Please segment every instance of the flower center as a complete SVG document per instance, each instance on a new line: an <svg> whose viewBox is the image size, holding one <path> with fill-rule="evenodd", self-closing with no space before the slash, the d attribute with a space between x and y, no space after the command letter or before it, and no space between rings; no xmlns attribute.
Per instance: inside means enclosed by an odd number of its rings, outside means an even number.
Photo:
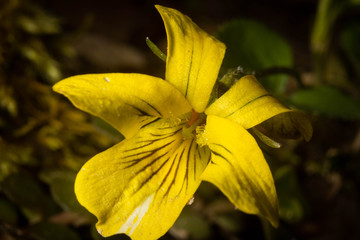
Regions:
<svg viewBox="0 0 360 240"><path fill-rule="evenodd" d="M206 121L206 115L204 114L199 113L194 110L192 110L192 113L190 118L188 122L183 128L183 138L186 139L193 138L196 134L196 128L201 125L204 125Z"/></svg>

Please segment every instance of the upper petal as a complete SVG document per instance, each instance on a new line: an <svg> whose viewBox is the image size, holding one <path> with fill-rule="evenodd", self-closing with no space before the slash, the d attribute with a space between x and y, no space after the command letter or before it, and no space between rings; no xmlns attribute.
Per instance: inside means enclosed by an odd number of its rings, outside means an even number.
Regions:
<svg viewBox="0 0 360 240"><path fill-rule="evenodd" d="M95 156L85 164L78 174L75 184L75 192L79 202L98 218L97 229L104 236L109 236L118 233L126 233L134 240L148 240L157 239L168 231L175 221L186 204L193 195L200 183L199 177L210 159L210 153L207 147L199 147L193 139L184 140L181 133L182 128L186 121L178 122L179 120L158 119L140 130L133 138L124 140L117 145Z"/></svg>
<svg viewBox="0 0 360 240"><path fill-rule="evenodd" d="M168 44L166 72L166 80L170 82L180 90L188 100L196 112L203 112L208 103L213 87L217 78L220 67L225 53L225 45L201 29L188 17L176 10L157 5L156 7L161 15L164 22L167 34Z"/></svg>
<svg viewBox="0 0 360 240"><path fill-rule="evenodd" d="M80 109L103 119L113 126L127 138L132 137L141 127L154 119L154 117L173 117L190 111L191 107L182 94L170 84L159 78L141 74L131 74L114 73L110 74L91 74L74 76L61 81L56 84L53 89L69 98L74 105Z"/></svg>
<svg viewBox="0 0 360 240"><path fill-rule="evenodd" d="M286 107L268 93L260 83L256 79L253 75L247 75L238 80L229 90L206 109L205 113L208 115L214 115L235 121L246 129L253 127L269 119L281 114L281 117L269 121L265 128L269 129L272 128L271 131L279 133L283 136L302 136L307 140L311 137L312 131L311 125L307 117L297 111L292 110Z"/></svg>
<svg viewBox="0 0 360 240"><path fill-rule="evenodd" d="M268 219L274 227L278 225L278 203L273 178L267 163L263 156L261 151L253 137L241 126L232 121L215 116L208 116L205 131L202 136L209 147L212 154L210 163L203 173L201 178L214 184L222 191L237 208L247 213L261 215Z"/></svg>

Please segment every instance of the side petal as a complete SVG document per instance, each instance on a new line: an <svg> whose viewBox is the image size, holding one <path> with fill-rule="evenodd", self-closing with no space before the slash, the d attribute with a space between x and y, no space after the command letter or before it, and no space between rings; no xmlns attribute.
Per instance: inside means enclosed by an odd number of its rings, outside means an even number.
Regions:
<svg viewBox="0 0 360 240"><path fill-rule="evenodd" d="M253 75L248 75L239 79L229 90L206 109L205 113L208 115L214 115L232 120L239 124L246 129L253 127L272 117L282 113L292 111L283 105L268 93L260 83L256 79Z"/></svg>
<svg viewBox="0 0 360 240"><path fill-rule="evenodd" d="M131 137L144 125L155 119L153 117L173 117L191 111L191 107L179 91L162 79L141 74L129 74L114 73L110 74L94 74L80 75L68 78L59 82L53 87L54 91L62 94L69 98L72 103L77 107L82 110L99 117L111 124L127 138Z"/></svg>
<svg viewBox="0 0 360 240"><path fill-rule="evenodd" d="M213 87L217 78L220 67L225 53L225 45L201 29L188 17L176 10L157 5L156 7L161 15L164 22L167 34L168 45L166 71L166 75L165 79L171 83L182 92L196 112L203 112L208 103Z"/></svg>
<svg viewBox="0 0 360 240"><path fill-rule="evenodd" d="M273 178L267 163L262 154L255 140L244 128L232 121L222 118L214 116L208 116L205 131L202 135L211 151L211 160L208 166L205 170L201 178L214 184L222 191L237 208L247 213L261 215L268 219L273 226L278 226L278 203Z"/></svg>
<svg viewBox="0 0 360 240"><path fill-rule="evenodd" d="M79 172L75 184L75 192L79 202L98 218L97 229L104 237L124 232L134 240L146 240L157 239L167 232L173 224L186 204L193 195L200 183L199 177L207 165L210 158L210 150L206 147L200 147L196 144L194 139L183 140L182 133L182 128L186 121L180 123L176 120L158 119L140 130L133 138L125 140L88 161Z"/></svg>
<svg viewBox="0 0 360 240"><path fill-rule="evenodd" d="M247 75L238 80L229 90L206 109L205 113L208 115L214 115L232 120L243 126L246 130L260 124L270 135L287 138L297 138L302 136L306 141L310 140L312 133L312 129L311 124L306 115L298 111L289 109L283 105L269 93L265 89L256 79L253 75ZM261 124L265 121L267 123Z"/></svg>

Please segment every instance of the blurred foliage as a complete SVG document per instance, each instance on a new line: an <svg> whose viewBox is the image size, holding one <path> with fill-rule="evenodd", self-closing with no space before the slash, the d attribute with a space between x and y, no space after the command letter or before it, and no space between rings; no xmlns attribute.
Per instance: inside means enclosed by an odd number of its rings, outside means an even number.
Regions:
<svg viewBox="0 0 360 240"><path fill-rule="evenodd" d="M359 49L358 44L360 41L360 20L356 20L356 21L350 23L345 26L341 33L341 41L340 43L350 63L350 67L352 72L354 72L355 75L359 76L360 74L360 47Z"/></svg>
<svg viewBox="0 0 360 240"><path fill-rule="evenodd" d="M279 199L280 227L276 230L271 228L266 221L235 211L233 205L211 184L203 183L196 194L194 204L186 207L172 229L162 239L358 239L360 227L356 220L359 213L360 191L360 121L360 31L359 14L360 0L319 0L308 45L312 61L310 70L297 69L296 50L287 38L269 28L266 23L248 19L235 19L222 25L216 35L227 44L227 51L220 77L220 87L227 88L243 74L254 73L270 91L289 106L307 111L314 124L314 137L310 143L277 139L282 145L282 149L272 149L265 145L261 145L274 175ZM66 63L73 60L77 53L71 44L76 33L64 29L62 21L35 1L25 0L2 0L0 4L0 239L10 240L17 239L105 239L96 232L94 225L97 220L77 202L73 189L73 185L77 171L85 161L122 139L121 135L104 122L74 108L68 101L52 92L51 85L71 71ZM194 11L199 10L206 1L184 1ZM124 235L118 235L106 239L130 239ZM160 69L163 63L159 60Z"/></svg>
<svg viewBox="0 0 360 240"><path fill-rule="evenodd" d="M327 79L325 79L327 66L329 63L329 57L333 52L332 46L336 36L334 33L337 22L346 12L351 11L355 8L360 6L360 0L320 0L318 5L317 12L311 36L311 49L313 54L314 60L314 70L316 75L315 82L316 84L320 84ZM348 34L355 36L357 34L354 32ZM354 46L353 51L359 47ZM355 40L356 36L352 39Z"/></svg>
<svg viewBox="0 0 360 240"><path fill-rule="evenodd" d="M259 72L266 69L275 71L280 68L290 68L293 64L293 59L290 47L286 41L280 36L266 27L262 24L252 20L238 19L225 24L220 30L218 34L219 39L225 43L227 47L226 56L223 62L222 69L229 69L241 66L244 70L246 72L250 74L254 71ZM273 73L269 76L262 76L259 79L266 88L276 93L283 92L286 84L287 75L281 74L275 74Z"/></svg>
<svg viewBox="0 0 360 240"><path fill-rule="evenodd" d="M312 89L300 90L292 95L292 102L303 109L308 110L314 113L322 114L328 116L346 119L358 119L360 116L360 101L349 96L341 92L337 89L332 87L326 86L321 87L313 88Z"/></svg>
<svg viewBox="0 0 360 240"><path fill-rule="evenodd" d="M65 44L68 37L63 34L59 20L55 17L30 1L5 0L0 2L0 155L0 239L80 239L79 235L68 227L69 223L76 226L95 221L92 216L77 203L73 190L73 184L76 172L85 161L98 152L114 143L112 139L95 130L89 116L75 109L68 103L62 100L52 92L51 85L60 79L62 70L58 61L63 61L71 57L71 48Z"/></svg>

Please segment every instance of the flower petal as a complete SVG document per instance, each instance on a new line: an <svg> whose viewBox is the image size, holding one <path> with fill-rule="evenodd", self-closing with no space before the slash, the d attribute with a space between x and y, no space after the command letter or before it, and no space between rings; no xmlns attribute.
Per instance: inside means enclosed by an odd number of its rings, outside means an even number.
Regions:
<svg viewBox="0 0 360 240"><path fill-rule="evenodd" d="M262 153L255 140L243 127L233 121L215 116L208 116L205 131L202 136L205 140L212 153L211 160L208 166L205 170L201 178L214 184L222 191L237 208L247 213L261 215L268 219L274 227L278 225L278 205L276 192L272 175L267 163L262 154Z"/></svg>
<svg viewBox="0 0 360 240"><path fill-rule="evenodd" d="M246 129L253 127L270 118L278 114L291 111L291 110L284 106L268 93L260 83L256 79L253 75L248 75L239 79L229 90L206 109L205 113L208 115L214 115L232 120L236 122Z"/></svg>
<svg viewBox="0 0 360 240"><path fill-rule="evenodd" d="M168 41L168 46L166 72L166 79L182 92L196 112L203 112L208 103L213 87L217 78L220 67L225 53L225 45L199 28L191 19L178 11L170 8L166 8L158 5L156 7L161 15L165 25Z"/></svg>
<svg viewBox="0 0 360 240"><path fill-rule="evenodd" d="M193 195L200 183L199 177L207 165L210 158L210 150L206 147L199 147L193 139L182 140L182 127L186 124L186 120L158 119L140 130L133 138L125 140L88 161L79 172L75 184L75 192L80 203L84 206L98 218L97 229L104 236L109 236L118 233L126 233L134 240L144 239L148 240L157 239L164 234L173 224L186 204Z"/></svg>
<svg viewBox="0 0 360 240"><path fill-rule="evenodd" d="M266 130L266 134L269 134L275 137L290 138L298 138L302 136L306 141L310 140L312 133L312 127L310 122L305 114L295 110L290 109L281 104L278 100L271 96L257 80L253 75L247 75L238 80L229 90L206 109L205 113L208 115L214 115L232 120L240 124L246 129L259 125Z"/></svg>
<svg viewBox="0 0 360 240"><path fill-rule="evenodd" d="M61 81L53 87L55 91L64 95L70 99L75 106L82 110L102 118L113 126L127 138L132 137L141 127L154 119L154 117L173 117L191 111L191 107L179 91L165 81L161 79L141 74L129 74L113 73L111 74L90 74L71 77Z"/></svg>

